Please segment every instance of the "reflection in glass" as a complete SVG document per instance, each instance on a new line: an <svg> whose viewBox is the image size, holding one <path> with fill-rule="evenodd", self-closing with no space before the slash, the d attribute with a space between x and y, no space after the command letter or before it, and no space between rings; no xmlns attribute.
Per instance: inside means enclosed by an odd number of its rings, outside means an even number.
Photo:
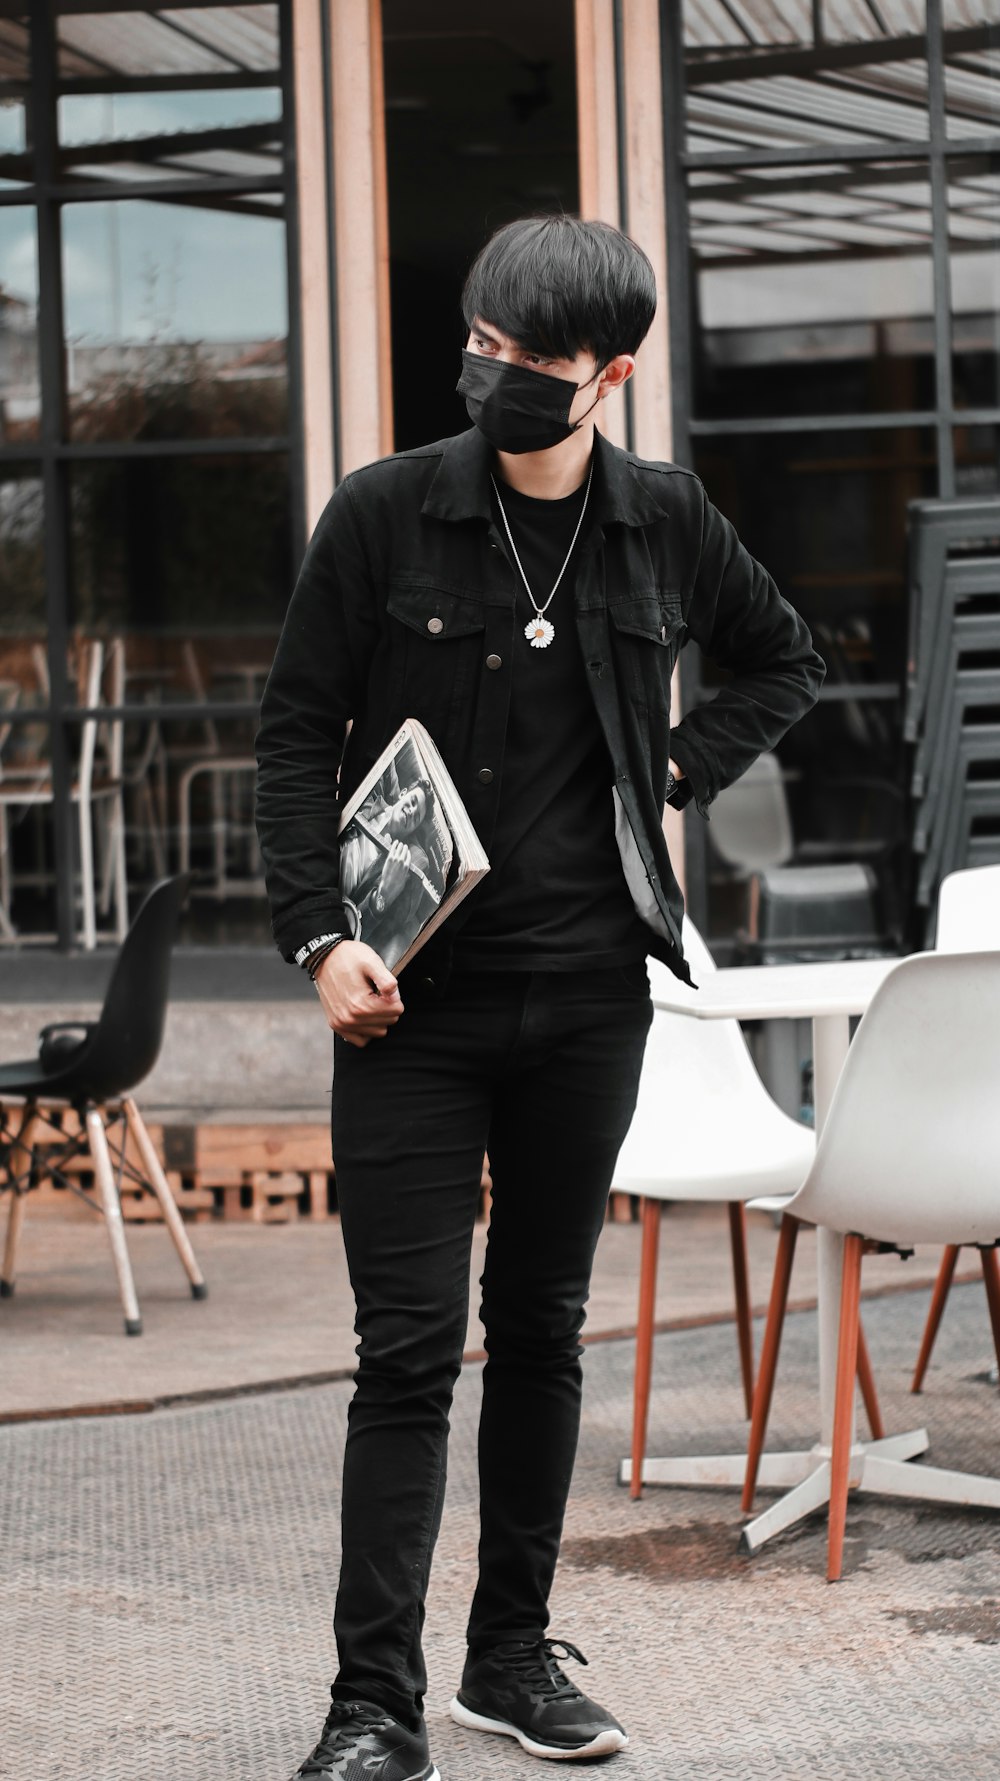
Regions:
<svg viewBox="0 0 1000 1781"><path fill-rule="evenodd" d="M167 178L225 175L251 181L280 176L282 168L281 94L279 88L181 92L68 95L59 102L63 168L75 176L121 185ZM271 201L280 208L279 195Z"/></svg>
<svg viewBox="0 0 1000 1781"><path fill-rule="evenodd" d="M784 737L778 752L785 772L795 846L804 857L885 861L903 823L904 768L900 696L906 652L906 546L908 501L938 493L934 437L929 429L898 428L810 434L732 435L696 441L695 465L712 499L733 521L747 548L772 572L782 592L804 616L827 666L827 680L818 705ZM709 855L709 931L729 935L745 917L745 902ZM884 882L888 889L894 873L887 867Z"/></svg>
<svg viewBox="0 0 1000 1781"><path fill-rule="evenodd" d="M984 6L962 7L960 17L955 6L946 0L944 21L946 30L945 52L946 130L953 141L1000 129L1000 22L993 9ZM983 16L991 10L995 13L990 24Z"/></svg>
<svg viewBox="0 0 1000 1781"><path fill-rule="evenodd" d="M818 634L836 639L844 662L841 677L880 683L898 679L905 659L905 556L908 501L937 493L934 436L930 429L896 428L832 431L824 433L735 434L696 440L696 466L713 501L731 518L748 549L772 571L782 591Z"/></svg>
<svg viewBox="0 0 1000 1781"><path fill-rule="evenodd" d="M44 883L51 825L49 808L42 803L50 783L47 724L24 716L47 704L49 684L46 650L43 545L43 489L36 470L26 465L0 463L0 941L9 939L22 923L46 926L37 896Z"/></svg>
<svg viewBox="0 0 1000 1781"><path fill-rule="evenodd" d="M247 672L269 662L291 586L291 523L287 457L279 455L250 453L207 457L145 457L74 464L71 474L72 574L76 601L72 621L80 627L149 640L150 659L134 664L162 674L165 698L191 697L194 682L180 644L204 637L208 652L200 666L205 690L211 698L247 698Z"/></svg>
<svg viewBox="0 0 1000 1781"><path fill-rule="evenodd" d="M948 167L949 245L954 404L957 409L1000 407L1000 169L979 158L973 161L951 160Z"/></svg>
<svg viewBox="0 0 1000 1781"><path fill-rule="evenodd" d="M278 6L271 4L234 6L180 8L155 12L147 10L63 14L58 21L59 73L63 83L115 73L134 78L146 75L220 75L228 77L240 72L262 72L279 66Z"/></svg>
<svg viewBox="0 0 1000 1781"><path fill-rule="evenodd" d="M8 444L38 439L40 407L37 323L38 284L37 269L37 241L34 209L25 205L0 206L0 413L0 443Z"/></svg>
<svg viewBox="0 0 1000 1781"><path fill-rule="evenodd" d="M19 636L43 626L45 610L43 536L42 483L36 471L25 465L0 462L0 636Z"/></svg>
<svg viewBox="0 0 1000 1781"><path fill-rule="evenodd" d="M706 417L914 410L933 404L933 291L929 175L921 164L844 164L803 174L802 168L739 170L722 182L708 174L694 174L689 191L692 247L696 264L698 337L694 354L695 414Z"/></svg>
<svg viewBox="0 0 1000 1781"><path fill-rule="evenodd" d="M254 200L230 200L228 208L193 208L137 201L67 205L62 214L69 424L73 439L185 438L283 434L287 427L287 299L284 226L281 218L249 213Z"/></svg>
<svg viewBox="0 0 1000 1781"><path fill-rule="evenodd" d="M977 497L1000 494L1000 423L977 423L954 428L955 478L956 494L961 497Z"/></svg>
<svg viewBox="0 0 1000 1781"><path fill-rule="evenodd" d="M26 126L26 111L23 99L4 94L0 96L0 155L23 155L27 149Z"/></svg>
<svg viewBox="0 0 1000 1781"><path fill-rule="evenodd" d="M58 102L59 141L65 149L115 141L127 145L130 140L180 136L186 132L216 130L222 132L247 125L279 123L282 110L280 88L221 89L201 88L190 91L103 94L95 93L64 95Z"/></svg>
<svg viewBox="0 0 1000 1781"><path fill-rule="evenodd" d="M823 39L813 66L794 59L794 51L817 52L810 5L742 9L753 17L753 57L747 54L750 37L735 8L686 0L683 16L686 59L685 120L688 152L701 153L742 148L795 150L824 145L925 141L928 134L928 65L925 53L882 60L886 36L906 36L917 49L926 24L926 7L918 0L886 25L877 8L828 0L822 9ZM773 72L767 71L772 52L793 52L792 64ZM823 45L840 50L842 59L823 65ZM731 78L722 78L725 59L737 61ZM854 45L858 60L843 60L843 51ZM868 43L879 50L877 59L866 61Z"/></svg>

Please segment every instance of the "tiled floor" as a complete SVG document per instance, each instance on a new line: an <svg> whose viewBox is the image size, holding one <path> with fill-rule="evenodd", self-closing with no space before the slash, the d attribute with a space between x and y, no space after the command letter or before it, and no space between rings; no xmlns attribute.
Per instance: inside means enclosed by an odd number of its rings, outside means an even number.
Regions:
<svg viewBox="0 0 1000 1781"><path fill-rule="evenodd" d="M66 1217L59 1206L46 1211L28 1197L14 1298L0 1301L0 1333L6 1361L0 1373L0 1417L125 1405L139 1408L180 1396L245 1389L274 1382L346 1376L354 1367L353 1304L338 1223L256 1227L220 1224L194 1225L189 1231L210 1289L207 1301L193 1302L169 1237L161 1226L129 1226L128 1240L144 1322L142 1337L126 1339L106 1235L100 1219L81 1206L78 1217ZM723 1207L675 1206L664 1214L658 1316L667 1324L732 1316L733 1293L726 1214ZM588 1317L588 1335L595 1337L634 1328L640 1235L638 1225L608 1224L599 1245ZM926 1251L904 1265L893 1257L872 1257L866 1264L866 1287L876 1290L926 1286L937 1271L938 1252ZM766 1305L776 1236L769 1216L749 1214L751 1282L755 1304ZM793 1298L808 1302L815 1291L814 1237L803 1230L792 1285ZM473 1252L468 1350L479 1352L483 1338L474 1307L486 1230L478 1227ZM926 1290L906 1292L915 1347L926 1302Z"/></svg>
<svg viewBox="0 0 1000 1781"><path fill-rule="evenodd" d="M0 1775L26 1781L283 1781L318 1734L333 1655L329 1619L337 1561L339 1464L350 1385L338 1383L127 1416L24 1423L0 1428L4 1586L0 1594L0 1669L4 1701ZM609 1772L646 1781L996 1781L1000 1766L1000 1516L862 1499L850 1505L845 1581L831 1588L823 1579L823 1522L809 1523L750 1560L738 1556L739 1509L732 1493L650 1491L635 1505L614 1481L630 1423L631 1345L612 1339L588 1350L584 1426L553 1606L552 1632L578 1643L591 1661L584 1682L626 1721L633 1741ZM893 1293L870 1302L865 1319L889 1429L928 1421L932 1460L985 1470L997 1468L1000 1396L986 1378L992 1351L981 1288L955 1289L923 1399L906 1393L923 1295ZM516 1746L454 1728L445 1711L461 1665L465 1610L475 1578L477 1364L467 1365L457 1387L447 1505L427 1616L428 1722L443 1781L504 1781L541 1772ZM724 1448L744 1439L731 1327L721 1324L658 1337L651 1447L664 1453ZM771 1435L774 1446L813 1436L815 1318L801 1313L789 1320Z"/></svg>

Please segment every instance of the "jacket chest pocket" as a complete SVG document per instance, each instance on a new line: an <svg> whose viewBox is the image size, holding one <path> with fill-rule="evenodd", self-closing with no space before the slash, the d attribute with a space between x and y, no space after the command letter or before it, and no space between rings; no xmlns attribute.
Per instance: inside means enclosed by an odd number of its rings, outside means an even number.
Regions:
<svg viewBox="0 0 1000 1781"><path fill-rule="evenodd" d="M432 584L397 581L390 585L387 598L393 683L406 708L404 715L418 717L432 731L471 696L481 662L486 624L486 607L472 595L465 595Z"/></svg>
<svg viewBox="0 0 1000 1781"><path fill-rule="evenodd" d="M669 714L671 674L686 632L679 593L669 590L652 590L648 593L617 600L608 607L623 692L633 701L651 710Z"/></svg>

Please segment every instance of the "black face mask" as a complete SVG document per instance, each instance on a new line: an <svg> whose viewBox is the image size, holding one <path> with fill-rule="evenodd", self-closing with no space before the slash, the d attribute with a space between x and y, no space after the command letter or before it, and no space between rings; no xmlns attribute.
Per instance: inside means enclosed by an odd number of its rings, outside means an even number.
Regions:
<svg viewBox="0 0 1000 1781"><path fill-rule="evenodd" d="M569 437L577 430L581 422L569 423L568 416L579 387L573 382L462 350L463 368L456 390L465 397L469 417L494 448L514 455L548 449ZM587 413L597 406L598 396ZM589 384L600 374L596 371Z"/></svg>

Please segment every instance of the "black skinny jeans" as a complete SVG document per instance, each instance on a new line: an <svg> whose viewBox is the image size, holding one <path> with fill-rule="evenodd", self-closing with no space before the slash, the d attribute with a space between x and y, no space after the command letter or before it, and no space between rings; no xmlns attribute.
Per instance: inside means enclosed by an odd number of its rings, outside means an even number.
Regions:
<svg viewBox="0 0 1000 1781"><path fill-rule="evenodd" d="M335 1695L372 1700L415 1728L422 1714L426 1679L421 1643L425 1596L444 1495L449 1411L467 1329L469 1259L484 1150L490 1155L494 1197L481 1291L487 1350L479 1440L481 1519L479 1578L468 1625L469 1649L480 1652L502 1639L543 1637L578 1437L582 1378L580 1337L593 1259L618 1152L632 1116L652 1009L644 964L594 972L454 974L444 993L432 996L400 979L405 1013L387 1036L359 1049L335 1040L333 1140L342 1228L356 1301L359 1363L345 1449L342 1517L343 1557L334 1621L340 1665Z"/></svg>

